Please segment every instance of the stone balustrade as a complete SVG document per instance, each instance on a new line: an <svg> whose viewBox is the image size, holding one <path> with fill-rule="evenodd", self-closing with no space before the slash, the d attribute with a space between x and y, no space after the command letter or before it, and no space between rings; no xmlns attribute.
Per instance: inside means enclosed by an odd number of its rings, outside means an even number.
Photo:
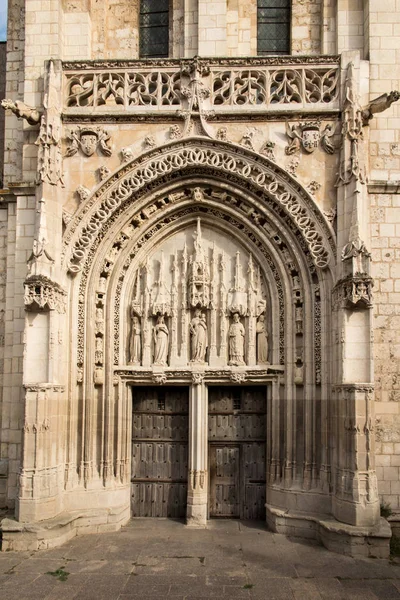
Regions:
<svg viewBox="0 0 400 600"><path fill-rule="evenodd" d="M75 115L89 112L95 114L121 112L167 115L186 108L214 111L215 115L253 111L264 114L270 112L294 112L301 109L313 112L336 112L339 107L339 58L334 56L311 57L260 57L241 59L200 59L145 61L84 61L64 62L64 115Z"/></svg>

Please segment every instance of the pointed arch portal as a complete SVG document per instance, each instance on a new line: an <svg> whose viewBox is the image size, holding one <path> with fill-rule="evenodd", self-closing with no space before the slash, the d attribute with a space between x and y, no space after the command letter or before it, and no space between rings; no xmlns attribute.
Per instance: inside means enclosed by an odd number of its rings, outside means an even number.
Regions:
<svg viewBox="0 0 400 600"><path fill-rule="evenodd" d="M309 194L294 179L274 163L250 151L227 143L194 138L169 144L127 163L100 185L81 206L64 234L63 262L70 284L70 330L78 332L71 344L71 372L79 400L72 409L82 426L69 450L69 474L89 487L94 476L106 487L116 482L125 489L130 483L132 414L131 389L182 386L189 388L188 434L187 522L204 524L210 509L208 445L213 416L208 414L208 392L217 384L231 390L238 386L244 399L253 386L264 386L265 414L262 436L266 439L265 473L267 504L287 508L294 503L299 508L321 510L321 497L327 514L330 509L329 482L330 463L328 390L331 374L328 353L332 328L328 309L335 261L335 241L333 230ZM234 416L233 408L227 435L235 438L233 421L245 428L244 416ZM163 428L170 417L162 415Z"/></svg>

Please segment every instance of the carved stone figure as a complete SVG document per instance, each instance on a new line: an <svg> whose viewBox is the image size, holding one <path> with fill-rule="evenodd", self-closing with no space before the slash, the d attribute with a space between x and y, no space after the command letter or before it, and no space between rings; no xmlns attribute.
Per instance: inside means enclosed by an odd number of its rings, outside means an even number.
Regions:
<svg viewBox="0 0 400 600"><path fill-rule="evenodd" d="M129 349L130 359L131 364L139 365L141 362L141 326L140 321L137 315L133 313L132 317L132 321L130 341Z"/></svg>
<svg viewBox="0 0 400 600"><path fill-rule="evenodd" d="M265 320L265 316L263 314L259 316L256 326L257 342L257 364L261 364L264 365L269 364L268 359L268 334L266 328Z"/></svg>
<svg viewBox="0 0 400 600"><path fill-rule="evenodd" d="M400 92L395 90L389 93L385 93L378 97L374 99L363 109L361 114L362 118L363 125L366 126L375 114L382 112L386 110L390 107L392 103L398 101L400 98Z"/></svg>
<svg viewBox="0 0 400 600"><path fill-rule="evenodd" d="M104 334L104 317L103 308L99 307L100 308L96 308L95 321L95 333L98 334Z"/></svg>
<svg viewBox="0 0 400 600"><path fill-rule="evenodd" d="M233 322L230 326L228 334L229 338L229 364L235 366L239 366L244 365L244 346L245 330L243 325L240 321L239 314L234 312L233 318Z"/></svg>
<svg viewBox="0 0 400 600"><path fill-rule="evenodd" d="M18 100L14 101L9 99L3 99L1 102L1 106L5 109L11 110L18 118L22 118L26 120L30 125L35 125L39 123L40 119L40 114L38 109L34 107L30 107L23 102Z"/></svg>
<svg viewBox="0 0 400 600"><path fill-rule="evenodd" d="M207 346L207 330L206 317L204 313L202 315L200 310L196 308L195 315L190 323L191 345L191 352L192 362L197 362L204 363Z"/></svg>
<svg viewBox="0 0 400 600"><path fill-rule="evenodd" d="M169 331L164 321L164 316L160 315L157 319L157 324L153 327L154 349L154 365L161 366L167 366L168 349L169 335Z"/></svg>

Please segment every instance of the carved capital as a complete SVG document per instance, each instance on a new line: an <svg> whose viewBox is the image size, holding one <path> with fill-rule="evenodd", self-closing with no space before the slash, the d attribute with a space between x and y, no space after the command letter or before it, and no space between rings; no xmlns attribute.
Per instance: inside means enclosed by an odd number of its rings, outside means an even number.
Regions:
<svg viewBox="0 0 400 600"><path fill-rule="evenodd" d="M204 373L198 372L193 372L192 375L192 383L195 385L201 385L204 379Z"/></svg>

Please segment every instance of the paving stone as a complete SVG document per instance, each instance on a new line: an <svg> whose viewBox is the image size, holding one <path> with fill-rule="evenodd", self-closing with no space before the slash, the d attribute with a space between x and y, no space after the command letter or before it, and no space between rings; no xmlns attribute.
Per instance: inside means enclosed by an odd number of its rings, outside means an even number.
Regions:
<svg viewBox="0 0 400 600"><path fill-rule="evenodd" d="M180 522L149 520L145 528L133 522L121 532L99 536L75 538L60 549L42 551L21 555L14 553L10 556L0 555L0 600L131 600L203 600L216 598L260 600L387 600L400 598L400 568L392 565L388 561L367 559L357 560L332 553L319 546L294 542L280 535L238 524L214 523L210 530L197 531L188 529ZM58 570L61 566L70 574L64 583L45 573Z"/></svg>

